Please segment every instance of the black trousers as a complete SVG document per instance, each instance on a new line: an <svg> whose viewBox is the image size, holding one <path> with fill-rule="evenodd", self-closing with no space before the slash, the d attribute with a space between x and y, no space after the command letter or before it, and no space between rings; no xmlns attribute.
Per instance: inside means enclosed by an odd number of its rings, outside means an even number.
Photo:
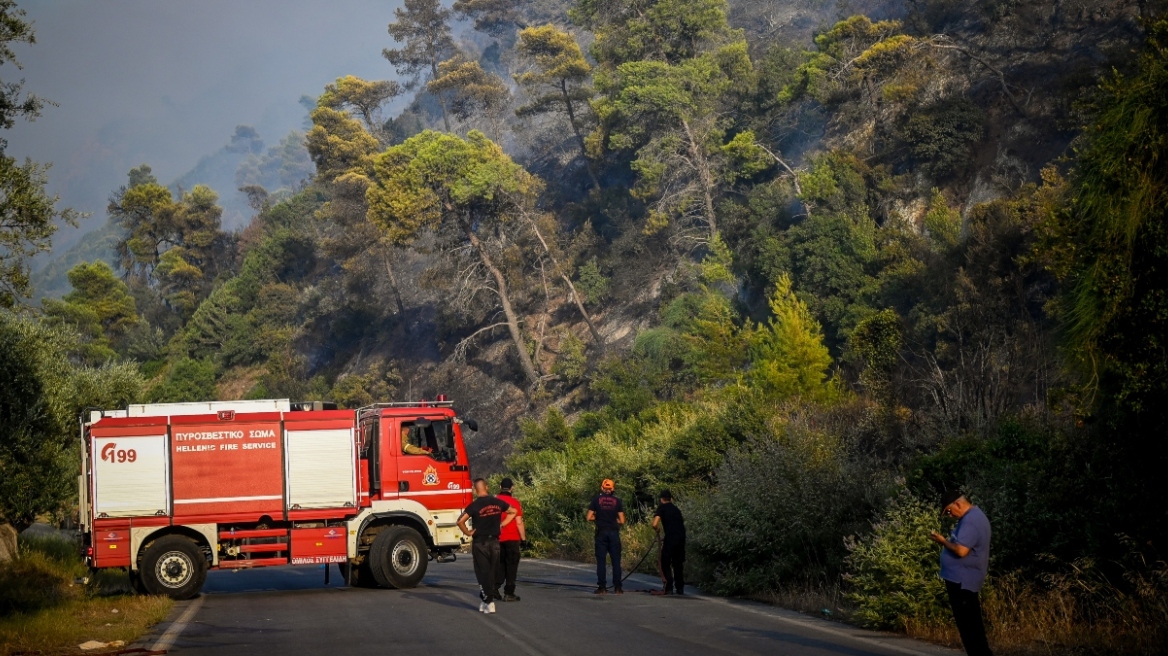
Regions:
<svg viewBox="0 0 1168 656"><path fill-rule="evenodd" d="M661 549L661 567L665 580L663 589L667 592L675 591L679 594L684 592L685 542L663 542Z"/></svg>
<svg viewBox="0 0 1168 656"><path fill-rule="evenodd" d="M992 656L992 652L989 647L984 626L978 592L962 589L959 583L945 581L947 593L950 601L956 624L960 634L964 648L969 656Z"/></svg>
<svg viewBox="0 0 1168 656"><path fill-rule="evenodd" d="M484 602L489 603L500 597L496 580L500 557L500 544L497 538L485 538L481 540L474 540L472 544L472 558L475 574L481 590L480 597Z"/></svg>
<svg viewBox="0 0 1168 656"><path fill-rule="evenodd" d="M597 564L597 577L598 587L603 588L607 587L606 572L606 556L611 557L615 590L621 588L621 543L619 530L602 530L595 533L595 552Z"/></svg>
<svg viewBox="0 0 1168 656"><path fill-rule="evenodd" d="M505 583L503 591L506 595L513 595L516 587L517 572L521 553L519 541L500 541L499 545L500 551L500 565L496 573L496 588Z"/></svg>

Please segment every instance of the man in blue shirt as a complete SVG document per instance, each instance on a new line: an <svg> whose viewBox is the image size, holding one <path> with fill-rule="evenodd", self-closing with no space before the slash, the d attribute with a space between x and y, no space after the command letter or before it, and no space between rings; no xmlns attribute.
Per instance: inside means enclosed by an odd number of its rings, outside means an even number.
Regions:
<svg viewBox="0 0 1168 656"><path fill-rule="evenodd" d="M942 498L943 514L958 518L958 523L948 539L934 530L929 537L943 547L940 560L940 575L944 582L964 648L969 656L992 656L986 636L978 594L986 578L988 569L991 533L989 520L981 509L973 505L960 491L949 491Z"/></svg>

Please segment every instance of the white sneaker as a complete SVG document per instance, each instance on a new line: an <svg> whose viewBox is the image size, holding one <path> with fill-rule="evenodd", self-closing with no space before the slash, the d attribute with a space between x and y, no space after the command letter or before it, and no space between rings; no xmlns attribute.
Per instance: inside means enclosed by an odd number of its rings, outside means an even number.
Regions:
<svg viewBox="0 0 1168 656"><path fill-rule="evenodd" d="M492 614L496 612L495 604L493 601L486 605L486 609L488 610L484 611L489 614Z"/></svg>
<svg viewBox="0 0 1168 656"><path fill-rule="evenodd" d="M484 602L480 602L480 604L479 611L483 613L493 612L489 610L488 609L488 605Z"/></svg>

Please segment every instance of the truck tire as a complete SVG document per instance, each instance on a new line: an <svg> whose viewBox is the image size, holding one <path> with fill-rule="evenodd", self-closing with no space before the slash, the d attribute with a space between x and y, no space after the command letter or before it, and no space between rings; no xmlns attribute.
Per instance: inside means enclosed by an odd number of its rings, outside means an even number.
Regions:
<svg viewBox="0 0 1168 656"><path fill-rule="evenodd" d="M426 544L422 537L417 531L405 526L391 526L380 532L373 541L369 553L368 560L374 578L381 587L402 589L415 587L425 575L428 563L428 552Z"/></svg>
<svg viewBox="0 0 1168 656"><path fill-rule="evenodd" d="M155 540L146 550L141 563L140 575L142 584L150 594L164 595L176 600L190 599L198 594L206 578L207 568L206 559L196 543L190 539L179 535L168 535Z"/></svg>

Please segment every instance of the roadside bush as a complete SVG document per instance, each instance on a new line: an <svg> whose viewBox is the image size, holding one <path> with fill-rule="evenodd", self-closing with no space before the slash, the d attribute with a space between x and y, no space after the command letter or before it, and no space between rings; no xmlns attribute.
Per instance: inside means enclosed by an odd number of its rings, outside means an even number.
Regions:
<svg viewBox="0 0 1168 656"><path fill-rule="evenodd" d="M846 598L857 605L854 617L863 625L875 628L903 630L942 624L951 620L945 596L944 584L939 577L939 547L928 538L929 532L940 528L936 506L920 499L903 489L889 504L867 535L847 537L847 572L844 577L849 589Z"/></svg>
<svg viewBox="0 0 1168 656"><path fill-rule="evenodd" d="M73 370L66 356L75 345L74 337L66 330L48 328L25 317L0 312L0 515L20 530L32 524L38 515L60 511L76 488L70 480L76 429L71 395Z"/></svg>
<svg viewBox="0 0 1168 656"><path fill-rule="evenodd" d="M1090 460L1080 451L1075 437L1055 428L1013 417L1003 422L989 438L964 438L945 442L933 453L917 458L908 472L908 485L918 497L926 497L957 486L974 496L993 524L993 565L1003 572L1023 568L1033 571L1049 570L1049 562L1034 559L1036 554L1047 554L1068 561L1090 554L1120 558L1127 551L1117 538L1109 509L1115 502L1105 486L1109 484L1089 469L1083 472L1080 463Z"/></svg>
<svg viewBox="0 0 1168 656"><path fill-rule="evenodd" d="M599 490L599 483L606 478L614 479L617 493L624 501L630 522L637 521L650 514L660 488L675 485L672 462L668 454L675 440L697 420L700 412L683 404L663 404L638 417L601 423L593 434L574 436L558 412L550 411L543 423L531 422L525 424L525 439L507 463L508 471L517 478L516 495L524 504L529 537L542 550L569 557L590 553L592 548L591 527L583 520L587 503Z"/></svg>
<svg viewBox="0 0 1168 656"><path fill-rule="evenodd" d="M759 594L794 584L813 584L836 578L840 572L846 552L840 536L854 533L871 510L865 500L866 477L848 466L838 441L831 435L801 426L782 426L775 436L760 439L730 453L716 475L720 486L705 497L694 498L689 524L692 549L715 592L726 594Z"/></svg>

